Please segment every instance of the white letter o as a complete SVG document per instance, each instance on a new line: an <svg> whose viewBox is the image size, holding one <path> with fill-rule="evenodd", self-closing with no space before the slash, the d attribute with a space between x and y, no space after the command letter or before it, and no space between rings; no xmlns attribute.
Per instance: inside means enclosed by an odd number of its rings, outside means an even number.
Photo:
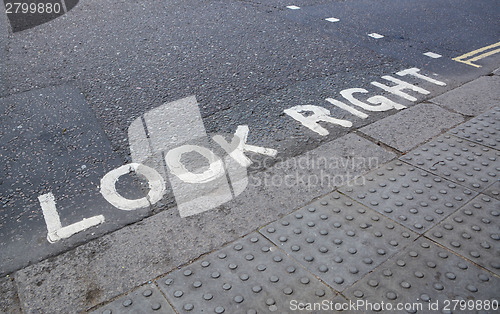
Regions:
<svg viewBox="0 0 500 314"><path fill-rule="evenodd" d="M109 172L101 179L101 185L100 192L107 201L114 206L122 210L135 210L147 207L161 200L165 191L165 181L157 171L147 166L137 163L129 163L131 164L124 165ZM150 190L147 196L139 199L133 199L133 200L125 198L118 193L116 189L116 181L123 175L130 173L130 172L134 172L143 176L147 179Z"/></svg>

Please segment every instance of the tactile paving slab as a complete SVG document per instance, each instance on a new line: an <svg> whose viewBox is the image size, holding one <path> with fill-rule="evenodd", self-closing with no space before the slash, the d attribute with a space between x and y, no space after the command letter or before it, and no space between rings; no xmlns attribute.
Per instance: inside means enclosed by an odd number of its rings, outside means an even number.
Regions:
<svg viewBox="0 0 500 314"><path fill-rule="evenodd" d="M129 313L138 314L157 313L176 314L162 294L154 284L149 284L142 287L92 312L94 314L116 314Z"/></svg>
<svg viewBox="0 0 500 314"><path fill-rule="evenodd" d="M491 185L485 190L484 189L483 193L492 197L500 200L500 180L497 180L496 182Z"/></svg>
<svg viewBox="0 0 500 314"><path fill-rule="evenodd" d="M480 192L498 180L500 172L500 151L453 136L445 134L430 142L408 153L399 159L402 160L450 180Z"/></svg>
<svg viewBox="0 0 500 314"><path fill-rule="evenodd" d="M302 302L320 302L324 300L334 300L335 292L278 249L270 242L257 233L253 233L211 254L200 260L171 273L156 281L178 313L263 313L275 312L280 313L289 311L293 301Z"/></svg>
<svg viewBox="0 0 500 314"><path fill-rule="evenodd" d="M479 116L474 118L467 122L449 131L453 135L496 149L500 149L500 107L497 107Z"/></svg>
<svg viewBox="0 0 500 314"><path fill-rule="evenodd" d="M428 240L422 238L383 264L370 274L345 291L344 295L354 303L358 302L378 306L384 301L386 311L379 311L386 314L391 306L395 313L494 313L491 307L492 302L498 305L500 297L499 293L500 279L486 270L480 268L468 261L435 244ZM453 300L462 301L471 306L460 312L460 305L453 309L456 304ZM409 308L398 311L394 311L399 303ZM373 308L357 308L363 312L372 312ZM488 311L485 307L486 303L490 304ZM483 308L478 308L481 303Z"/></svg>
<svg viewBox="0 0 500 314"><path fill-rule="evenodd" d="M415 233L393 222L374 211L353 201L349 198L334 191L333 193L315 202L309 206L291 214L261 229L260 232L302 264L310 271L338 291L342 291L410 243L417 237Z"/></svg>
<svg viewBox="0 0 500 314"><path fill-rule="evenodd" d="M500 276L500 201L484 195L478 195L474 200L430 230L425 235L444 246L471 260L477 264L490 270Z"/></svg>
<svg viewBox="0 0 500 314"><path fill-rule="evenodd" d="M385 215L407 227L419 233L423 233L435 225L477 195L477 193L462 186L446 180L420 169L397 160L385 165L381 168L373 171L364 176L364 185L362 180L355 180L363 185L357 186L342 186L339 190L363 204Z"/></svg>

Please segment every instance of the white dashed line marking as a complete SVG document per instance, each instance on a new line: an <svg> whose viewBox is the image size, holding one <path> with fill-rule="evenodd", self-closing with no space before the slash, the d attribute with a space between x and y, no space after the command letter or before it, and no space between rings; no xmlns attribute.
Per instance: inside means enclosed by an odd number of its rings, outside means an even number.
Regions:
<svg viewBox="0 0 500 314"><path fill-rule="evenodd" d="M370 33L372 34L369 34L367 35L373 38L378 39L385 37L383 35L376 33Z"/></svg>
<svg viewBox="0 0 500 314"><path fill-rule="evenodd" d="M441 55L436 53L431 52L427 52L422 55L424 55L429 57L432 58L436 59L442 57Z"/></svg>
<svg viewBox="0 0 500 314"><path fill-rule="evenodd" d="M339 22L340 20L340 19L332 17L328 18L327 18L324 20L331 22Z"/></svg>
<svg viewBox="0 0 500 314"><path fill-rule="evenodd" d="M292 10L296 10L300 9L300 7L293 5L289 6L287 6L287 8Z"/></svg>

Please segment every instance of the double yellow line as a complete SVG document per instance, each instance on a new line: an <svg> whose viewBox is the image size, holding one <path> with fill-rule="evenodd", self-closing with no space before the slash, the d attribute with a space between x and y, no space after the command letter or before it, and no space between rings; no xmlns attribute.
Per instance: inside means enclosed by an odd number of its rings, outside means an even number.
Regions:
<svg viewBox="0 0 500 314"><path fill-rule="evenodd" d="M478 49L462 55L454 58L452 60L470 65L471 66L477 67L481 67L482 66L472 63L474 62L489 56L500 52L500 48L496 49L486 52L485 51L498 47L500 47L500 42L497 42L497 43Z"/></svg>

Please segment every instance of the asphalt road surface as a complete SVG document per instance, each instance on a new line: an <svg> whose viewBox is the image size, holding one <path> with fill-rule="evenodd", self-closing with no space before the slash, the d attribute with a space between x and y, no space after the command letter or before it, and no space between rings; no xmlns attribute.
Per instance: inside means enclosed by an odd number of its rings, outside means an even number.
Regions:
<svg viewBox="0 0 500 314"><path fill-rule="evenodd" d="M257 172L280 160L299 155L372 122L397 112L399 108L382 111L363 111L360 105L347 110L331 99L355 105L340 92L358 87L354 97L365 104L371 96L382 96L402 106L409 107L495 70L500 63L500 7L497 0L387 0L375 1L363 0L177 1L66 0L66 13L47 16L4 13L0 20L0 274L7 274L176 205L176 188L186 199L190 193L178 188L168 175L159 171L165 185L165 195L156 200L144 177L124 174L117 184L118 193L128 199L144 199L148 204L126 209L124 203L110 201L102 192L102 178L113 169L140 160L153 168L165 158L168 152L146 152L140 148L142 144L158 142L159 150L197 141L208 141L213 148L212 135L223 134L228 142L239 126L248 126L247 144L271 149L251 154L254 163L248 170ZM321 128L312 129L291 115L294 110L305 118L319 114L306 105L326 109L323 113L345 123L320 122ZM414 91L405 88L406 98L388 89L401 85L387 76L415 85ZM397 72L415 68L426 78ZM232 186L230 196L237 199L237 187ZM258 162L265 156L269 163Z"/></svg>

